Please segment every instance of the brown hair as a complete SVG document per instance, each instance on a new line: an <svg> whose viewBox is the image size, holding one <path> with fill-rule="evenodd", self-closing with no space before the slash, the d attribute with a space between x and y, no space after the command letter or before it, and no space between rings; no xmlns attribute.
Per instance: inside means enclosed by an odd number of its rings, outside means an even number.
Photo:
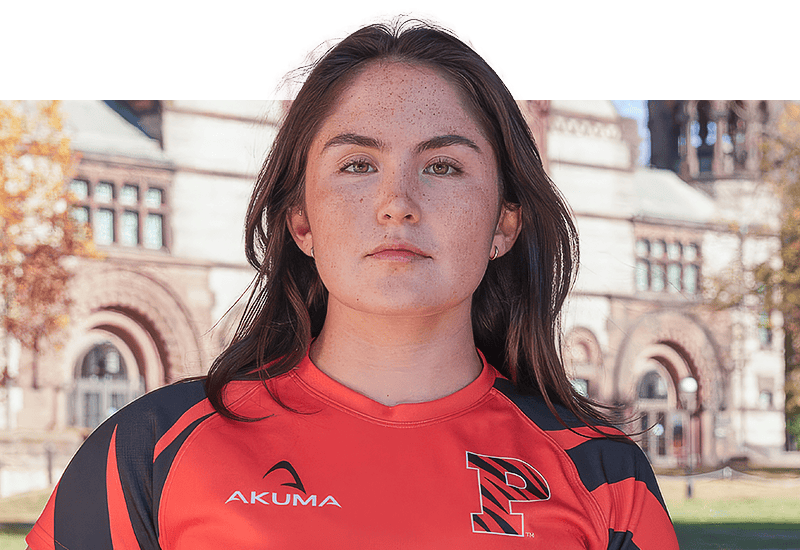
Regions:
<svg viewBox="0 0 800 550"><path fill-rule="evenodd" d="M505 204L521 206L522 230L511 251L491 263L472 299L472 324L476 344L490 363L511 380L521 393L540 393L553 411L553 403L560 403L581 418L599 417L596 404L575 392L564 370L561 354L560 312L575 275L578 255L577 233L565 202L544 171L533 137L514 99L499 77L478 54L450 33L428 24L413 22L395 26L373 25L359 29L330 50L315 64L291 106L260 173L248 209L245 232L247 261L258 271L245 311L231 345L215 360L206 379L207 394L215 409L227 417L243 419L226 407L222 396L225 385L233 379L258 376L263 380L289 371L303 359L312 338L320 332L326 315L327 293L311 260L297 248L286 227L292 209L303 204L306 158L313 139L343 90L368 62L389 59L432 67L460 89L496 155Z"/></svg>

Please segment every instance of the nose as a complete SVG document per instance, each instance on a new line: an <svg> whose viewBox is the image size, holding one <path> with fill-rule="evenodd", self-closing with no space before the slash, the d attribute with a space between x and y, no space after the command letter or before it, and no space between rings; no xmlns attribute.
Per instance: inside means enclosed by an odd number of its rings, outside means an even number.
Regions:
<svg viewBox="0 0 800 550"><path fill-rule="evenodd" d="M415 223L419 221L421 212L418 203L413 196L415 181L413 175L406 170L399 169L388 173L384 171L384 179L381 183L381 196L377 215L379 223Z"/></svg>

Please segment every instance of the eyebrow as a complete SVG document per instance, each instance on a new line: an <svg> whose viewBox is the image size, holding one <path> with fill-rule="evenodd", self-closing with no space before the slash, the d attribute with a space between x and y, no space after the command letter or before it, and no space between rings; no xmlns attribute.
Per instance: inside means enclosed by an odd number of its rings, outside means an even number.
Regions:
<svg viewBox="0 0 800 550"><path fill-rule="evenodd" d="M427 150L442 148L455 145L461 145L469 147L480 153L482 151L475 142L463 136L454 134L437 136L421 143L415 149L415 153L421 153ZM345 133L333 137L324 144L323 150L331 147L343 145L354 145L381 150L385 148L385 144L380 140L375 138L349 133Z"/></svg>
<svg viewBox="0 0 800 550"><path fill-rule="evenodd" d="M432 149L442 148L455 145L461 145L469 147L480 153L482 151L475 142L463 136L450 134L450 135L437 136L419 144L416 149L416 153L420 153Z"/></svg>
<svg viewBox="0 0 800 550"><path fill-rule="evenodd" d="M343 145L354 145L376 149L384 149L385 147L384 143L377 139L356 134L347 133L335 136L325 143L323 150L331 147Z"/></svg>

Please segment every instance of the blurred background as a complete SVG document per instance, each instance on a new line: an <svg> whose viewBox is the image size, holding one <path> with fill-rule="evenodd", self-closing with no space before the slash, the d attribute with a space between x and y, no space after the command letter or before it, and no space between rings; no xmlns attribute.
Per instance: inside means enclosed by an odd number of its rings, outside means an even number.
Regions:
<svg viewBox="0 0 800 550"><path fill-rule="evenodd" d="M581 269L564 318L564 355L575 386L589 397L624 407L627 431L646 431L639 441L657 470L664 473L715 471L722 467L800 469L797 334L800 318L800 181L794 168L800 148L800 110L795 103L770 100L660 100L656 101L520 100L550 175L573 209L581 240ZM243 257L243 220L251 187L288 103L282 101L110 100L106 101L2 102L0 297L0 498L52 486L85 436L103 420L140 394L184 377L203 374L231 337L243 305L239 299L254 274Z"/></svg>

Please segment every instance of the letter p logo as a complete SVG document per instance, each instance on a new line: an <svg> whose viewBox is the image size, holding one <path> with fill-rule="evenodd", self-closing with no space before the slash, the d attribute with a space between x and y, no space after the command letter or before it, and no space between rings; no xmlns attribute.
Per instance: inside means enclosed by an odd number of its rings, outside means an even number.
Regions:
<svg viewBox="0 0 800 550"><path fill-rule="evenodd" d="M524 536L524 518L522 513L511 513L511 502L532 502L550 499L550 491L546 480L540 473L527 463L519 459L494 457L467 452L467 468L477 470L481 500L481 513L471 513L473 532L518 536Z"/></svg>

